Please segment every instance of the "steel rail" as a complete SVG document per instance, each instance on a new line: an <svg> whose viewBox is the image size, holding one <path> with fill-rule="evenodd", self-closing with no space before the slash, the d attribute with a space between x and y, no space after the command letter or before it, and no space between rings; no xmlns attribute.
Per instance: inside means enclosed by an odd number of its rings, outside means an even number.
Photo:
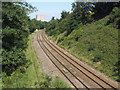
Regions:
<svg viewBox="0 0 120 90"><path fill-rule="evenodd" d="M52 53L51 52L46 46L42 43L44 46L55 59L68 71L81 83L88 89L89 89L87 85L86 85L76 76L63 64L62 64L58 58Z"/></svg>
<svg viewBox="0 0 120 90"><path fill-rule="evenodd" d="M79 90L75 84L67 77L68 76L64 74L66 73L63 73L61 69L58 67L56 63L54 63L54 62L50 57L45 50L44 48L45 48L48 49L44 46L43 42L42 45L43 43L44 49L40 43L40 41L42 42L42 40L38 41L40 40L37 38L37 40L40 46L44 52L52 62L58 69L67 79L77 90ZM49 49L48 51L50 52Z"/></svg>

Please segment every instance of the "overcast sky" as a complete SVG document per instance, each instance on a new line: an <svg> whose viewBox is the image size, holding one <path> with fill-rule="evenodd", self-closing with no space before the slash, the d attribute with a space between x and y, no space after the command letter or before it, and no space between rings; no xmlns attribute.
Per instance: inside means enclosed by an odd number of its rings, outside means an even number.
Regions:
<svg viewBox="0 0 120 90"><path fill-rule="evenodd" d="M29 15L31 19L34 18L36 18L36 15L39 14L45 15L45 21L47 21L51 20L52 17L54 16L54 17L59 19L61 17L61 13L63 10L67 11L71 11L72 5L72 1L67 0L69 1L64 0L65 1L67 2L63 2L63 0L60 1L59 3L59 0L58 1L56 0L58 2L54 2L55 0L54 1L52 0L50 3L50 0L49 1L48 3L47 0L44 0L45 1L47 2L43 2L43 0L41 0L42 1L38 0L40 1L39 2L35 0L34 2L30 0L31 1L27 2L33 6L35 6L38 10L38 11L33 13Z"/></svg>

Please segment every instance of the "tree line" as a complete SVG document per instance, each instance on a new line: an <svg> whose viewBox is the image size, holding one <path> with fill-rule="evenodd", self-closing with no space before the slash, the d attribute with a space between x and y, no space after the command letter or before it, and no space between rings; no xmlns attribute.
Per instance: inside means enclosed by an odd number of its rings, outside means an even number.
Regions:
<svg viewBox="0 0 120 90"><path fill-rule="evenodd" d="M25 51L27 47L28 37L29 35L37 29L41 29L45 27L46 23L47 22L38 21L35 19L29 19L31 18L27 15L33 12L37 11L37 8L36 8L32 6L26 2L3 2L2 5L2 72L9 76L15 71L18 69L20 69L21 72L24 72L24 68L27 68L28 66L29 60L26 59L25 55Z"/></svg>
<svg viewBox="0 0 120 90"><path fill-rule="evenodd" d="M59 19L55 19L53 16L52 18L49 22L47 27L46 29L46 33L50 35L57 35L61 33L66 32L66 36L67 36L75 29L81 26L81 25L85 25L92 22L100 19L104 17L110 13L114 7L118 7L120 6L120 2L92 2L94 3L90 2L74 2L73 4L72 2L72 7L71 11L72 11L71 13L66 11L62 11L61 16L61 18Z"/></svg>

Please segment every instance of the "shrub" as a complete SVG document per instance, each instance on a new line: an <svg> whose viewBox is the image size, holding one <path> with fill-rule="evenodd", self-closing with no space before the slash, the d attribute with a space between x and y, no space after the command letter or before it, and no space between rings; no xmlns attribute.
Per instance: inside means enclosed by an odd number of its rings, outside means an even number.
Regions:
<svg viewBox="0 0 120 90"><path fill-rule="evenodd" d="M6 74L9 75L13 72L19 67L22 67L23 66L24 68L26 64L27 66L28 61L25 56L25 53L20 49L13 48L11 51L8 51L3 49L2 54L2 63L3 61L2 65L3 69L2 67L3 72L4 72L8 73ZM21 72L25 72L26 71L22 68L21 68Z"/></svg>
<svg viewBox="0 0 120 90"><path fill-rule="evenodd" d="M23 88L27 86L27 82L26 84L27 81L24 79L26 79L26 75L21 73L19 69L19 68L10 75L12 76L9 76L5 73L3 71L2 76L2 81L3 85L2 83L2 88Z"/></svg>
<svg viewBox="0 0 120 90"><path fill-rule="evenodd" d="M57 36L57 44L62 41L63 41L66 34L66 31Z"/></svg>
<svg viewBox="0 0 120 90"><path fill-rule="evenodd" d="M88 51L90 51L94 50L95 46L91 44L88 48Z"/></svg>
<svg viewBox="0 0 120 90"><path fill-rule="evenodd" d="M101 61L103 57L102 53L97 53L99 54L96 54L93 60L93 62L97 62Z"/></svg>
<svg viewBox="0 0 120 90"><path fill-rule="evenodd" d="M84 30L80 28L81 29L76 30L76 29L72 31L70 35L67 37L70 39L75 39L73 40L78 41L79 38L83 35L84 31Z"/></svg>
<svg viewBox="0 0 120 90"><path fill-rule="evenodd" d="M67 84L62 81L58 76L56 76L52 83L52 86L55 88L69 88Z"/></svg>
<svg viewBox="0 0 120 90"><path fill-rule="evenodd" d="M45 81L43 82L41 82L42 87L45 88L50 88L51 86L52 77L51 77L47 75L44 76Z"/></svg>
<svg viewBox="0 0 120 90"><path fill-rule="evenodd" d="M110 15L109 19L106 24L107 25L109 25L111 22L115 28L119 29L120 27L120 23L119 25L120 19L120 11L118 7L115 7L112 11Z"/></svg>

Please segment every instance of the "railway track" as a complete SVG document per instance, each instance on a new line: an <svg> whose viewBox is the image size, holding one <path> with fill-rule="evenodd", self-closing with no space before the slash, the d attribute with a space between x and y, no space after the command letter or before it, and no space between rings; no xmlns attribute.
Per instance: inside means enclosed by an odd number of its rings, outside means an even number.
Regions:
<svg viewBox="0 0 120 90"><path fill-rule="evenodd" d="M45 35L44 31L42 31L41 33L40 31L40 36L38 32L37 37L37 39L39 44L45 53L50 59L53 63L60 71L70 82L75 88L77 88L79 87L75 85L73 81L69 78L67 74L62 71L62 68L63 68L65 68L71 75L73 77L80 83L84 86L84 88L88 89L95 88L107 89L109 88L115 90L117 90L117 87L114 85L110 85L112 84L99 77L88 69L86 68L75 60L62 51L52 43L47 38ZM63 67L61 68L59 67L60 65Z"/></svg>
<svg viewBox="0 0 120 90"><path fill-rule="evenodd" d="M46 46L45 48L44 44L39 43L43 41L41 39L40 41L38 34L37 36L37 40L40 46L48 57L52 62L60 71L67 79L75 88L77 88L75 84L67 77L68 76L64 74L64 73L59 67L52 59L49 54L46 50ZM49 51L49 50L48 49L48 51Z"/></svg>

